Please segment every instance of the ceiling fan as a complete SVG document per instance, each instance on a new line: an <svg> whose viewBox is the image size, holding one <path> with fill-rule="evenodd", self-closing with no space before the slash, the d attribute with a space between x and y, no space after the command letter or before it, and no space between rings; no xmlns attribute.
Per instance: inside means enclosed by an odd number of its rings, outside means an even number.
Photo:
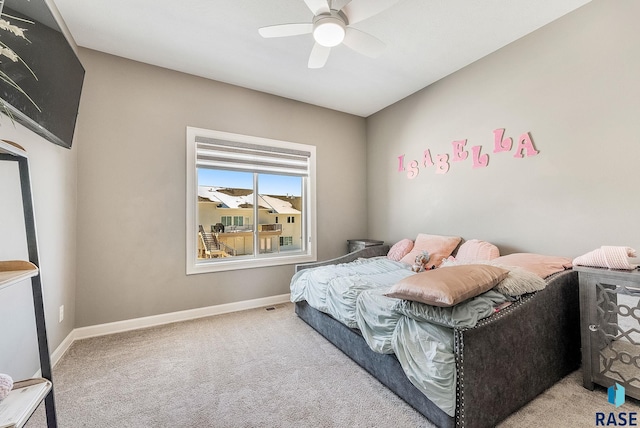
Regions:
<svg viewBox="0 0 640 428"><path fill-rule="evenodd" d="M308 23L296 23L276 25L263 27L258 30L260 35L265 38L283 37L307 34L312 34L315 41L308 62L308 68L321 68L326 64L331 48L343 44L357 52L373 58L379 56L385 48L385 44L374 36L349 26L373 16L387 9L400 0L352 0L338 10L332 8L333 0L303 0L314 15L312 22Z"/></svg>

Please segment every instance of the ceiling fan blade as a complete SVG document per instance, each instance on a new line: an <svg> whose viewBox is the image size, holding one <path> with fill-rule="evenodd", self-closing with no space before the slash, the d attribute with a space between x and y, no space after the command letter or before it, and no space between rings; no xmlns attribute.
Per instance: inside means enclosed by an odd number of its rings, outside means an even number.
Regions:
<svg viewBox="0 0 640 428"><path fill-rule="evenodd" d="M294 23L292 24L285 24L269 26L260 28L258 31L261 36L265 38L282 37L298 35L311 33L313 29L313 24L309 23Z"/></svg>
<svg viewBox="0 0 640 428"><path fill-rule="evenodd" d="M323 46L317 43L315 43L310 55L308 63L308 68L316 69L321 68L326 64L331 48Z"/></svg>
<svg viewBox="0 0 640 428"><path fill-rule="evenodd" d="M382 41L371 35L351 27L347 27L345 37L343 44L357 52L373 58L380 56L384 50L386 46Z"/></svg>
<svg viewBox="0 0 640 428"><path fill-rule="evenodd" d="M348 17L349 24L353 24L362 21L375 15L387 9L396 4L399 0L353 0L340 10Z"/></svg>
<svg viewBox="0 0 640 428"><path fill-rule="evenodd" d="M330 13L330 8L327 0L304 0L307 6L312 12L315 16L322 13Z"/></svg>

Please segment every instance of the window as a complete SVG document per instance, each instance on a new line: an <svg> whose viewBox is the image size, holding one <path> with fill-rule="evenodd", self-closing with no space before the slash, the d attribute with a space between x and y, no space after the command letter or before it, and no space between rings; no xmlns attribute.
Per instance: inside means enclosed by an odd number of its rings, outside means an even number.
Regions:
<svg viewBox="0 0 640 428"><path fill-rule="evenodd" d="M283 246L288 246L293 245L293 237L291 236L287 236L283 237L280 237L280 245Z"/></svg>
<svg viewBox="0 0 640 428"><path fill-rule="evenodd" d="M221 218L220 222L225 226L243 226L244 222L244 217L242 216L221 216Z"/></svg>
<svg viewBox="0 0 640 428"><path fill-rule="evenodd" d="M187 127L187 274L307 262L316 260L315 225L315 146ZM281 225L278 221L279 216L286 216L288 222Z"/></svg>

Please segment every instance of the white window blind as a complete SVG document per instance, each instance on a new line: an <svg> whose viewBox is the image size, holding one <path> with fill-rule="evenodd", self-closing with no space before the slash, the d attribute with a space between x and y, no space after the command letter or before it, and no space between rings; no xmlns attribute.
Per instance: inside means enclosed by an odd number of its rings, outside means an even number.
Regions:
<svg viewBox="0 0 640 428"><path fill-rule="evenodd" d="M196 163L197 167L213 168L230 170L301 176L306 177L309 173L309 159L312 153L305 151L279 147L265 146L253 143L235 142L200 136L196 136L195 140L197 145L196 152Z"/></svg>

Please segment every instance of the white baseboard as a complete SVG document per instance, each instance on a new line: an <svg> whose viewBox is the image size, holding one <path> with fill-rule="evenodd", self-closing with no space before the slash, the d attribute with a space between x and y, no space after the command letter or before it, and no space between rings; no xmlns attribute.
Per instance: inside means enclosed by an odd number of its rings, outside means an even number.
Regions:
<svg viewBox="0 0 640 428"><path fill-rule="evenodd" d="M72 330L70 333L54 351L50 354L51 366L55 366L61 358L66 352L70 347L75 339L74 334L75 330Z"/></svg>
<svg viewBox="0 0 640 428"><path fill-rule="evenodd" d="M83 339L122 332L200 318L210 316L245 310L258 308L271 305L286 303L290 301L290 294L284 294L275 296L200 308L127 320L84 327L74 329L62 342L51 355L51 362L54 367L75 340Z"/></svg>

